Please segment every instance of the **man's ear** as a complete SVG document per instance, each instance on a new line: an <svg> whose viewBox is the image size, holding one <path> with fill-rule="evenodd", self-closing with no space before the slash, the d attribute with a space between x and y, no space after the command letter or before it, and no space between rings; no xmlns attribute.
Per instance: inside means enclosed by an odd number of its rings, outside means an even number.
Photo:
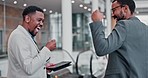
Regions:
<svg viewBox="0 0 148 78"><path fill-rule="evenodd" d="M27 15L25 17L25 22L28 23L30 22L30 17L31 16Z"/></svg>
<svg viewBox="0 0 148 78"><path fill-rule="evenodd" d="M126 5L123 7L125 12L126 14L129 10L129 7Z"/></svg>

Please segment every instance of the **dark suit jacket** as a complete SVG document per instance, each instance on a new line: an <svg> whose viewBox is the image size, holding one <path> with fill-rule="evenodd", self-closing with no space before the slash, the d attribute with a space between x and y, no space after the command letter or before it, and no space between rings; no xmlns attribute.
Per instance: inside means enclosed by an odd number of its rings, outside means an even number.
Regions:
<svg viewBox="0 0 148 78"><path fill-rule="evenodd" d="M96 52L96 53L98 56L102 56L108 54L109 54L109 58L107 67L105 75L105 78L148 78L148 27L144 24L137 18L136 17L132 17L131 19L118 21L115 27L112 31L108 38L105 38L104 30L105 28L102 23L103 22L94 22L90 24L91 31L92 33L93 41Z"/></svg>

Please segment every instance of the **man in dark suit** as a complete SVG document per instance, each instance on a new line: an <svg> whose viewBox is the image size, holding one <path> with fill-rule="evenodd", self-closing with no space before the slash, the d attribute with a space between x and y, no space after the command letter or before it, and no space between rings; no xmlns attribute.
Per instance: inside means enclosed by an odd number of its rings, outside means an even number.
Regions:
<svg viewBox="0 0 148 78"><path fill-rule="evenodd" d="M96 53L98 56L102 56L108 54L109 54L108 64L107 67L106 71L105 76L104 78L148 78L148 27L144 24L136 17L134 15L135 6L135 2L132 0L114 0L112 3L112 13L113 17L117 20L117 23L111 33L106 39L105 37L104 30L105 28L101 22L103 18L103 14L101 13L97 10L91 14L93 15L91 16L93 21L90 25L91 30L93 39L94 46L96 51Z"/></svg>

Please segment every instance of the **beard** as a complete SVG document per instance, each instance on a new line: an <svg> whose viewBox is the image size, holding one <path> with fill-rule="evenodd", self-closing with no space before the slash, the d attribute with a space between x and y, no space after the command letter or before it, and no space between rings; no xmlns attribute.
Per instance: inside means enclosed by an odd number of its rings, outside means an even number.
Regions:
<svg viewBox="0 0 148 78"><path fill-rule="evenodd" d="M29 31L29 32L33 38L35 36L34 31Z"/></svg>
<svg viewBox="0 0 148 78"><path fill-rule="evenodd" d="M30 33L32 37L36 36L36 35L39 31L41 28L40 27L36 27L32 30L29 30L29 34Z"/></svg>
<svg viewBox="0 0 148 78"><path fill-rule="evenodd" d="M121 11L120 10L120 15L116 16L118 15L115 15L112 17L118 21L121 20L125 20L125 16L123 12Z"/></svg>

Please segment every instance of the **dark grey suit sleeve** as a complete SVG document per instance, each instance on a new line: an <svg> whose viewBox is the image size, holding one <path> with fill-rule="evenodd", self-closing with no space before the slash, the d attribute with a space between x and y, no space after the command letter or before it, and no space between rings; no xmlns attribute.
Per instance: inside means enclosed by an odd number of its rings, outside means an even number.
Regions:
<svg viewBox="0 0 148 78"><path fill-rule="evenodd" d="M124 41L126 37L126 27L124 22L122 21L118 22L115 27L112 31L110 35L109 34L108 38L105 38L105 34L104 31L105 27L103 26L102 22L99 21L97 22L90 23L90 27L93 39L94 46L96 51L96 54L100 56L108 54L118 49L119 48L120 48Z"/></svg>

